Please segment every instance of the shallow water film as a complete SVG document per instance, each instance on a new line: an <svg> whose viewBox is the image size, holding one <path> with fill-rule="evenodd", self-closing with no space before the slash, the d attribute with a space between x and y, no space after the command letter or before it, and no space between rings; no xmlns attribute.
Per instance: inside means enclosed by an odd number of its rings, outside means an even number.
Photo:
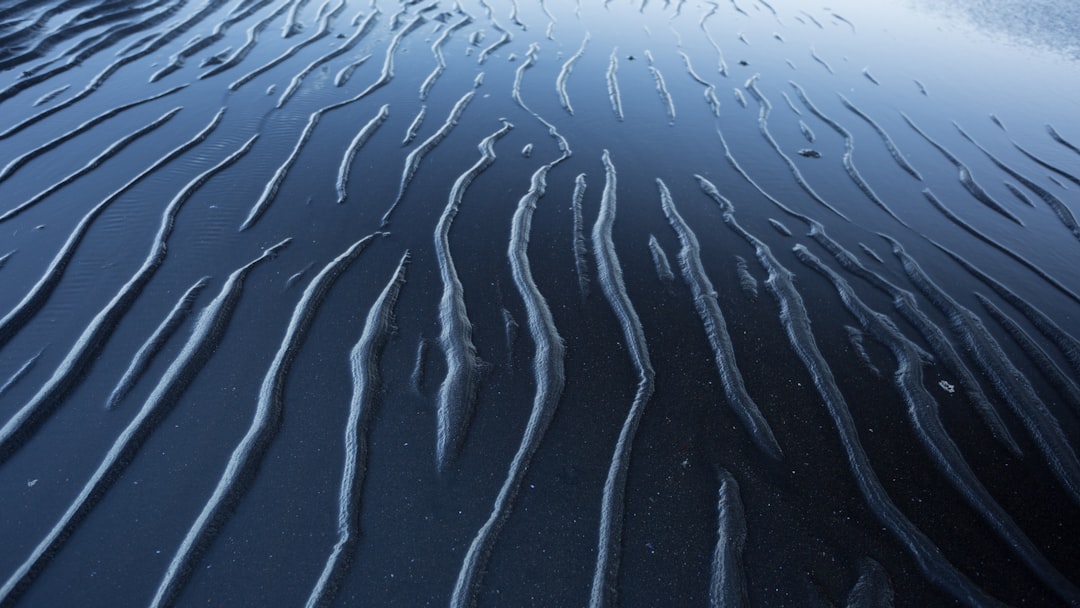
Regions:
<svg viewBox="0 0 1080 608"><path fill-rule="evenodd" d="M2 0L0 15L0 606L1080 606L1080 564L1080 11L1071 0L1016 1L576 0Z"/></svg>

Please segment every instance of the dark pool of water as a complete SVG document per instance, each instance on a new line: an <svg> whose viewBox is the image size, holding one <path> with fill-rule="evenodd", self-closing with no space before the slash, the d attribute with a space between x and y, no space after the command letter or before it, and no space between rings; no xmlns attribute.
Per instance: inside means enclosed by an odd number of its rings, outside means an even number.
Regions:
<svg viewBox="0 0 1080 608"><path fill-rule="evenodd" d="M832 3L828 8L778 0L600 2L166 1L136 6L27 0L0 5L0 354L0 604L9 605L601 605L884 605L1077 604L1080 409L1079 243L1080 85L1069 3Z"/></svg>

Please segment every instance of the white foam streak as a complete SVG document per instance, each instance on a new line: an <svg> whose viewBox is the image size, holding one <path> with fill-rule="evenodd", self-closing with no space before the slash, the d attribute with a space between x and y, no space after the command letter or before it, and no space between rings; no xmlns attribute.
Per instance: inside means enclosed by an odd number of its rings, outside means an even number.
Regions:
<svg viewBox="0 0 1080 608"><path fill-rule="evenodd" d="M679 238L682 247L679 253L679 264L684 280L691 289L695 307L702 322L713 354L724 395L732 412L740 421L758 447L769 456L778 460L783 458L783 453L768 423L753 400L746 391L741 373L738 367L726 321L720 308L715 288L706 273L701 259L699 242L695 234L679 213L669 191L664 183L657 178L664 213Z"/></svg>
<svg viewBox="0 0 1080 608"><path fill-rule="evenodd" d="M189 288L176 303L167 316L135 354L131 363L106 401L106 409L114 409L131 389L156 355L178 328L190 312L196 298L207 283L209 277L203 277Z"/></svg>
<svg viewBox="0 0 1080 608"><path fill-rule="evenodd" d="M616 605L616 591L618 576L626 483L632 446L645 407L653 394L655 373L651 364L643 328L627 292L612 237L616 202L616 170L606 149L602 158L605 168L605 184L598 216L592 232L593 247L601 289L620 324L632 362L638 374L638 383L636 393L616 443L603 489L596 561L590 593L590 608Z"/></svg>
<svg viewBox="0 0 1080 608"><path fill-rule="evenodd" d="M481 368L481 363L472 340L472 325L465 306L463 289L450 252L449 231L460 207L466 190L473 180L495 161L494 143L514 126L504 121L502 127L482 140L478 147L482 155L480 159L456 179L451 189L448 202L436 225L435 236L435 248L443 289L439 307L440 336L439 343L446 360L447 372L439 388L436 404L437 421L436 467L441 471L447 467L464 441L470 420Z"/></svg>
<svg viewBox="0 0 1080 608"><path fill-rule="evenodd" d="M667 88L666 83L661 72L655 66L651 65L651 56L650 61L649 69L655 80L657 90L662 100L665 104L669 120L669 124L674 124L676 114L675 111L673 100Z"/></svg>
<svg viewBox="0 0 1080 608"><path fill-rule="evenodd" d="M402 142L402 146L407 145L413 141L422 125L424 119L426 115L426 105L422 105L420 109L408 127Z"/></svg>
<svg viewBox="0 0 1080 608"><path fill-rule="evenodd" d="M376 115L364 125L350 143L345 152L339 167L336 183L336 187L338 198L337 203L344 203L347 197L347 185L351 166L357 152L386 120L389 113L389 104L384 104Z"/></svg>
<svg viewBox="0 0 1080 608"><path fill-rule="evenodd" d="M406 190L424 157L442 141L446 138L457 123L466 108L475 95L475 91L468 91L455 103L446 120L435 133L411 151L406 158L404 166L398 193L395 199L383 216L382 223L384 227L388 224L391 215L403 198Z"/></svg>
<svg viewBox="0 0 1080 608"><path fill-rule="evenodd" d="M589 292L589 277L586 258L587 254L583 227L582 206L586 185L585 174L581 173L575 179L575 185L572 198L573 230L573 246L575 266L580 293L583 298L587 297Z"/></svg>
<svg viewBox="0 0 1080 608"><path fill-rule="evenodd" d="M890 135L875 121L868 115L859 109L846 98L842 94L838 94L844 106L848 109L867 122L881 137L887 148L894 159L901 168L918 180L922 182L922 176L910 163L900 151Z"/></svg>
<svg viewBox="0 0 1080 608"><path fill-rule="evenodd" d="M610 55L606 78L609 97L614 112L618 120L622 121L624 116L617 77L618 62L617 57L618 48L614 47Z"/></svg>
<svg viewBox="0 0 1080 608"><path fill-rule="evenodd" d="M727 77L727 66L721 49L705 25L706 20L711 16L716 13L719 7L717 3L710 0L708 3L712 8L705 14L704 14L699 22L699 28L702 30L711 46L716 50L718 58L718 71L722 76Z"/></svg>
<svg viewBox="0 0 1080 608"><path fill-rule="evenodd" d="M354 548L360 534L359 525L360 497L367 469L368 435L371 416L377 401L379 385L378 369L381 352L392 329L393 310L405 278L405 273L410 253L405 252L391 278L369 310L360 338L351 351L350 360L352 383L352 395L345 431L344 449L345 457L338 502L337 539L322 571L306 602L307 608L329 605L333 601L335 592L346 572L349 564L348 555Z"/></svg>
<svg viewBox="0 0 1080 608"><path fill-rule="evenodd" d="M747 591L743 563L743 550L747 534L745 515L738 483L728 471L721 469L717 473L720 482L717 507L717 539L712 557L709 602L710 608L742 608L748 605Z"/></svg>
<svg viewBox="0 0 1080 608"><path fill-rule="evenodd" d="M590 33L586 32L581 44L576 53L569 57L562 67L556 79L556 89L559 95L562 105L571 116L574 112L566 89L566 84L569 76L573 69L574 65L584 53L586 47L590 39Z"/></svg>
<svg viewBox="0 0 1080 608"><path fill-rule="evenodd" d="M287 174L298 158L304 146L308 142L324 111L320 109L310 114L307 122L292 150L275 172L252 207L239 230L244 231L251 227L265 212L276 196Z"/></svg>
<svg viewBox="0 0 1080 608"><path fill-rule="evenodd" d="M657 273L658 277L662 282L669 283L675 279L668 259L666 254L654 235L650 235L648 245Z"/></svg>
<svg viewBox="0 0 1080 608"><path fill-rule="evenodd" d="M455 585L450 605L456 608L462 608L474 604L476 591L488 556L503 525L509 516L513 501L520 488L531 461L554 415L562 393L565 381L564 363L565 349L549 308L533 279L527 251L533 213L546 187L546 175L552 164L546 164L532 175L530 189L520 200L513 218L508 255L515 284L525 306L530 334L534 342L533 373L536 391L531 412L518 449L511 463L505 480L496 498L491 513L470 545Z"/></svg>
<svg viewBox="0 0 1080 608"><path fill-rule="evenodd" d="M8 378L0 388L0 398L29 372L43 353L44 348L28 360Z"/></svg>
<svg viewBox="0 0 1080 608"><path fill-rule="evenodd" d="M680 50L679 52L685 62L688 72L694 80L706 87L704 93L705 100L709 105L713 112L714 116L719 117L720 107L720 103L716 95L716 86L707 81L697 74L692 65L689 56L684 52Z"/></svg>
<svg viewBox="0 0 1080 608"><path fill-rule="evenodd" d="M420 97L421 101L426 100L431 89L436 81L445 69L446 65L445 58L442 51L442 47L453 32L472 22L472 17L466 16L444 30L432 45L431 49L436 60L436 66L423 82L420 87Z"/></svg>

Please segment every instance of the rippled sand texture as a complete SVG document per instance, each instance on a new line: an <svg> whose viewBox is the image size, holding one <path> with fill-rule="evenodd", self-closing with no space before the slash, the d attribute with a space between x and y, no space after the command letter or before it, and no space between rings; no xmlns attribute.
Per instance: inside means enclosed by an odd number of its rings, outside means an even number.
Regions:
<svg viewBox="0 0 1080 608"><path fill-rule="evenodd" d="M1080 271L1080 123L1075 119L1080 77L1074 50L1031 48L1033 18L1014 31L975 9L944 11L933 2L814 7L791 0L404 0L155 0L144 3L25 0L0 5L0 514L0 606L152 605L771 606L1080 605ZM1076 11L1051 2L1054 28Z"/></svg>

